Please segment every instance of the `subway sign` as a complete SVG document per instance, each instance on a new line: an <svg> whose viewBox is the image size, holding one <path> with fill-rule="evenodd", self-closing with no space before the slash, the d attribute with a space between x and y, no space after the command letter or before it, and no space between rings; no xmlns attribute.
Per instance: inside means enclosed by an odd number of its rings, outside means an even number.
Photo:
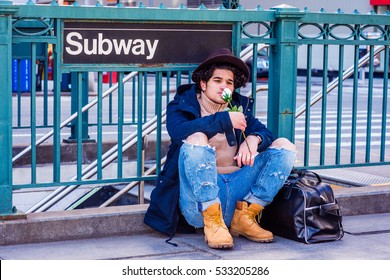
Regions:
<svg viewBox="0 0 390 280"><path fill-rule="evenodd" d="M232 48L232 24L190 24L158 23L140 23L104 22L65 21L63 28L63 64L133 64L145 66L152 66L158 64L173 63L177 64L184 63L193 63L197 64L203 61L211 51L221 47Z"/></svg>

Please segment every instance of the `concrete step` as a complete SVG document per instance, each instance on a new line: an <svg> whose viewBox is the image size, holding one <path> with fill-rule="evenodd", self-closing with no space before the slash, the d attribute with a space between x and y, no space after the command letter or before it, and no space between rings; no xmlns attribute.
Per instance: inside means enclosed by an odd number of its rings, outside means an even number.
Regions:
<svg viewBox="0 0 390 280"><path fill-rule="evenodd" d="M316 173L320 175L323 181L329 183L334 190L335 196L340 204L342 214L347 216L356 215L382 213L386 213L390 212L390 176L390 170L389 166L370 166L372 167L345 169L341 168L315 170Z"/></svg>
<svg viewBox="0 0 390 280"><path fill-rule="evenodd" d="M129 235L152 232L152 229L143 223L144 214L147 208L146 204L142 205L119 206L102 208L94 208L66 211L58 211L26 214L21 213L15 214L15 219L11 219L12 217L8 216L7 220L3 220L0 224L0 245L5 245L35 243L92 238Z"/></svg>
<svg viewBox="0 0 390 280"><path fill-rule="evenodd" d="M352 188L336 187L332 188L334 189L335 196L338 201L340 205L342 215L347 216L360 215L367 214L386 213L390 213L390 186L376 186L356 187Z"/></svg>

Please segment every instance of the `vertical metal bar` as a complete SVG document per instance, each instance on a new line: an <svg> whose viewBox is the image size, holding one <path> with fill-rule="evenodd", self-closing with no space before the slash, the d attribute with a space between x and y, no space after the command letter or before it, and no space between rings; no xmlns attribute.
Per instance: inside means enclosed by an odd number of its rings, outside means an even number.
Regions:
<svg viewBox="0 0 390 280"><path fill-rule="evenodd" d="M97 163L97 178L98 180L102 179L102 158L103 150L102 148L103 144L102 133L103 111L102 86L102 72L98 72L97 83L97 96L98 100L97 107L97 155L96 159Z"/></svg>
<svg viewBox="0 0 390 280"><path fill-rule="evenodd" d="M37 153L35 152L37 151L35 143L36 143L36 86L36 64L35 66L36 60L36 43L32 42L31 45L31 73L30 84L31 88L30 107L30 115L31 147L32 145L31 152L31 183L36 185L36 178L37 174L36 163L37 158L36 157Z"/></svg>
<svg viewBox="0 0 390 280"><path fill-rule="evenodd" d="M88 72L80 72L82 77L80 80L78 72L70 72L71 82L71 113L73 114L77 112L79 107L81 106L81 108L88 103L89 94L88 81ZM80 136L83 141L88 141L89 139L88 131L89 127L88 122L88 112L83 112L81 116L80 115L82 127L81 131L82 133ZM77 120L73 120L71 123L71 135L66 142L73 143L77 142L76 138L80 135L76 135L78 130L77 125L76 127ZM81 95L81 104L78 104L79 95ZM82 90L78 92L78 89Z"/></svg>
<svg viewBox="0 0 390 280"><path fill-rule="evenodd" d="M352 109L351 130L351 148L350 163L355 163L356 161L356 141L357 121L357 117L358 95L359 73L358 65L359 57L359 46L355 46L354 49L354 70L353 83L352 104Z"/></svg>
<svg viewBox="0 0 390 280"><path fill-rule="evenodd" d="M53 66L53 91L54 95L53 106L53 182L60 182L61 178L61 126L61 91L60 84L61 70L60 66L62 54L61 53L61 36L57 36L57 44L52 44ZM56 34L61 34L61 29L62 21L58 19L55 23Z"/></svg>
<svg viewBox="0 0 390 280"><path fill-rule="evenodd" d="M83 72L82 75L83 79L82 80L83 89L82 94L82 101L81 108L88 104L89 94L89 73L87 72ZM82 113L82 139L83 141L87 141L90 139L88 131L89 131L89 118L88 111L86 111Z"/></svg>
<svg viewBox="0 0 390 280"><path fill-rule="evenodd" d="M382 117L381 138L380 159L381 163L385 161L386 153L386 135L387 113L388 95L389 91L388 87L389 83L388 82L389 64L389 47L386 47L384 51L384 69L383 86L384 92L383 90L382 111Z"/></svg>
<svg viewBox="0 0 390 280"><path fill-rule="evenodd" d="M113 120L113 95L111 94L109 95L109 99L108 103L109 102L108 106L109 108L108 107L109 113L108 111L109 119L109 124L112 124Z"/></svg>
<svg viewBox="0 0 390 280"><path fill-rule="evenodd" d="M162 107L162 74L163 73L159 72L156 75L156 82L155 80L156 86L155 108L157 119L156 140L156 174L159 175L161 171L161 133L162 119L161 121ZM167 91L167 95L168 97L168 93Z"/></svg>
<svg viewBox="0 0 390 280"><path fill-rule="evenodd" d="M169 70L165 71L166 75L165 76L167 79L168 82L168 78L172 75L173 76L174 71ZM167 84L168 86L168 83Z"/></svg>
<svg viewBox="0 0 390 280"><path fill-rule="evenodd" d="M148 104L147 99L148 101L147 97L148 83L148 78L146 70L144 73L144 101L145 99L144 106L144 115L143 122L146 122L147 120L147 115L148 111L147 108Z"/></svg>
<svg viewBox="0 0 390 280"><path fill-rule="evenodd" d="M366 151L365 162L370 162L371 148L371 139L372 123L373 95L373 72L374 66L373 62L374 58L374 46L371 45L369 51L370 55L369 66L369 79L368 83L367 112L367 120L366 141Z"/></svg>
<svg viewBox="0 0 390 280"><path fill-rule="evenodd" d="M177 71L176 82L176 87L179 87L182 83L181 71Z"/></svg>
<svg viewBox="0 0 390 280"><path fill-rule="evenodd" d="M48 67L48 58L49 60L48 53L48 44L46 43L43 44L44 50L44 57L45 55L44 61L43 80L42 79L41 83L43 94L43 122L44 126L48 126L48 106L49 108L48 101L48 75L47 71Z"/></svg>
<svg viewBox="0 0 390 280"><path fill-rule="evenodd" d="M14 209L12 203L12 193L13 189L12 180L12 101L12 15L17 12L17 8L10 7L6 14L2 13L0 17L0 55L2 64L0 68L0 93L1 97L0 108L0 152L1 156L0 165L0 214L10 214L14 212Z"/></svg>
<svg viewBox="0 0 390 280"><path fill-rule="evenodd" d="M241 37L242 25L241 21L236 21L238 22L234 22L232 28L232 52L235 56L240 57L241 45ZM255 115L255 111L254 109L252 114ZM241 89L236 89L238 93Z"/></svg>
<svg viewBox="0 0 390 280"><path fill-rule="evenodd" d="M237 22L234 22L232 28L232 51L235 56L240 57L241 43L241 37L242 25L241 21Z"/></svg>
<svg viewBox="0 0 390 280"><path fill-rule="evenodd" d="M335 162L336 164L340 164L341 152L341 131L342 124L343 92L343 78L342 80L344 65L344 45L340 45L339 48L339 59L338 88L337 110L337 111L336 142L336 157Z"/></svg>
<svg viewBox="0 0 390 280"><path fill-rule="evenodd" d="M133 77L132 80L132 123L135 124L136 122L136 99L137 93L136 95L137 90L136 85L136 77Z"/></svg>
<svg viewBox="0 0 390 280"><path fill-rule="evenodd" d="M310 130L311 106L310 107L311 100L311 95L312 73L312 46L311 44L306 47L308 47L307 54L307 69L306 90L306 98L305 127L305 132L304 153L304 165L307 166L310 164Z"/></svg>
<svg viewBox="0 0 390 280"><path fill-rule="evenodd" d="M143 73L139 71L138 76L138 80L137 101L137 176L142 176L142 171L143 173L141 160L142 158L142 146L143 142L142 135L142 117L143 101L142 88L143 84L142 81Z"/></svg>
<svg viewBox="0 0 390 280"><path fill-rule="evenodd" d="M69 73L69 74L71 78L71 114L73 114L77 112L78 104L78 94L82 95L82 91L78 92L79 89L82 84L78 77L78 73L74 72ZM77 125L78 119L75 119L70 122L71 133L70 137L68 139L70 143L77 142L77 136L78 138L77 131ZM62 72L60 77L61 81L64 76ZM77 118L82 118L82 116L78 114ZM61 85L61 89L62 91L62 87Z"/></svg>
<svg viewBox="0 0 390 280"><path fill-rule="evenodd" d="M142 138L142 147L141 166L141 175L143 178L144 174L145 158L145 151L147 144L147 136L146 136ZM139 204L143 204L144 202L144 193L145 181L141 180L138 185L138 202Z"/></svg>
<svg viewBox="0 0 390 280"><path fill-rule="evenodd" d="M329 47L328 45L324 45L323 50L323 67L322 88L322 102L321 123L321 129L320 150L320 165L324 165L325 161L325 157L326 133L326 127L327 103L327 99L328 69L328 55Z"/></svg>
<svg viewBox="0 0 390 280"><path fill-rule="evenodd" d="M257 90L256 92L257 84L257 69L258 49L258 45L259 44L255 43L253 45L253 56L252 71L251 75L252 85L252 97L254 101L253 110L253 114L256 115L256 96Z"/></svg>
<svg viewBox="0 0 390 280"><path fill-rule="evenodd" d="M117 174L118 178L122 178L123 176L123 155L122 151L123 141L123 133L124 111L124 89L123 76L123 72L119 72L118 83L118 141L117 139L118 145L118 149L117 154L118 152L117 161Z"/></svg>
<svg viewBox="0 0 390 280"><path fill-rule="evenodd" d="M82 139L83 135L82 131L83 129L82 125L83 117L82 111L83 95L83 73L79 72L78 72L76 78L77 76L77 93L76 91L77 97L77 126L76 124L77 130L76 136L77 144L77 180L80 181L82 180L82 149L83 151L82 143Z"/></svg>
<svg viewBox="0 0 390 280"><path fill-rule="evenodd" d="M169 74L167 74L166 79L166 105L168 105L170 101L170 81L171 79Z"/></svg>

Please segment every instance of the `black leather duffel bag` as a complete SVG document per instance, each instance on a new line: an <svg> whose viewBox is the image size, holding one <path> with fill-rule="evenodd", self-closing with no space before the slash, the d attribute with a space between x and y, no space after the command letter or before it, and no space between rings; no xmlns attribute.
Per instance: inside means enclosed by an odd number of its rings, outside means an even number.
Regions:
<svg viewBox="0 0 390 280"><path fill-rule="evenodd" d="M340 213L339 205L330 186L322 181L319 175L314 172L303 169L294 169L285 184L275 197L272 203L264 208L261 218L261 226L266 229L272 231L275 235L305 243L314 243L339 240L343 237L342 217Z"/></svg>

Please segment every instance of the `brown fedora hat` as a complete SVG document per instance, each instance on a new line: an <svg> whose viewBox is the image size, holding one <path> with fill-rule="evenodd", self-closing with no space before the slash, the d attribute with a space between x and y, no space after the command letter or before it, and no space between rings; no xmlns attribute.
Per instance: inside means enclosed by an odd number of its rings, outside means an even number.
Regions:
<svg viewBox="0 0 390 280"><path fill-rule="evenodd" d="M197 83L199 78L198 77L197 73L201 70L210 66L213 64L218 63L224 63L229 64L235 67L246 77L246 81L245 82L248 80L250 73L249 69L245 63L239 58L233 55L230 49L224 48L219 48L221 49L217 49L210 54L193 72L192 76L192 80Z"/></svg>

